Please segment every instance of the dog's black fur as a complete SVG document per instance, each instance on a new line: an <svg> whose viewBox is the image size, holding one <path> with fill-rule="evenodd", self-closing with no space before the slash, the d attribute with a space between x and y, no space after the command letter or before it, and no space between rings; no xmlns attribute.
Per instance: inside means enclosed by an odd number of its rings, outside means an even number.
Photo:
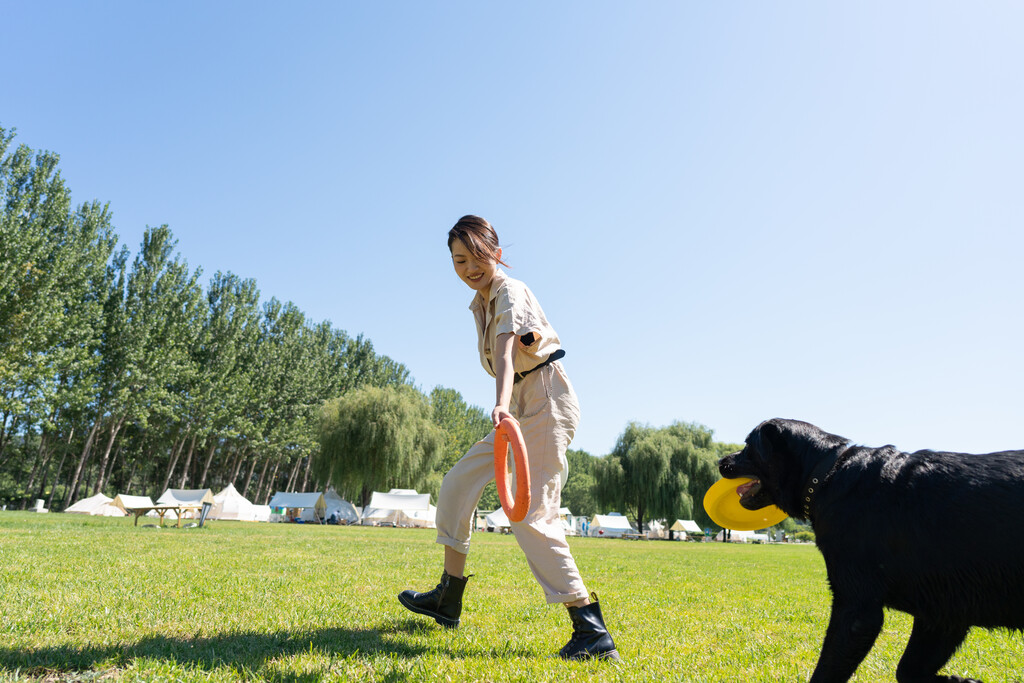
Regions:
<svg viewBox="0 0 1024 683"><path fill-rule="evenodd" d="M927 451L904 453L891 446L865 448L802 421L775 419L762 423L748 435L744 450L724 457L718 464L723 478L751 477L760 481L742 496L741 505L752 510L774 504L793 517L811 521L833 595L830 620L812 683L847 681L871 648L883 625L883 606L913 615L913 630L896 672L898 682L973 680L937 674L960 645L971 626L1024 630L1024 450L977 455ZM812 472L821 481L812 484Z"/></svg>

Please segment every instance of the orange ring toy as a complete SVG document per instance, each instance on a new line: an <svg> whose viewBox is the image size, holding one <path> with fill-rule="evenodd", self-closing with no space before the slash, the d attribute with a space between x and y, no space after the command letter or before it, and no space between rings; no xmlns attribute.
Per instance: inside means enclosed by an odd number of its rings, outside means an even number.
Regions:
<svg viewBox="0 0 1024 683"><path fill-rule="evenodd" d="M530 476L527 451L518 422L511 418L505 417L496 428L495 443L495 478L500 501L503 509L511 522L519 522L524 519L531 505ZM507 463L508 445L512 447L516 476L516 491L513 505Z"/></svg>

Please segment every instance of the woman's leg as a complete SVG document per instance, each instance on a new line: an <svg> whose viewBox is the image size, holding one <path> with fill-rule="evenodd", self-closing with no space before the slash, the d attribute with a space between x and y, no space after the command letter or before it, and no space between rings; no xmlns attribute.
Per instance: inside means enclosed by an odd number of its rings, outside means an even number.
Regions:
<svg viewBox="0 0 1024 683"><path fill-rule="evenodd" d="M459 552L449 545L446 545L444 555L444 570L450 576L458 578L463 578L464 576L467 554Z"/></svg>
<svg viewBox="0 0 1024 683"><path fill-rule="evenodd" d="M461 575L469 549L473 518L481 494L486 484L494 478L493 456L495 435L493 431L475 445L445 474L439 494L435 518L437 533L437 542L446 546L445 557L446 570L450 558L454 569L461 570L459 574L449 571L452 576ZM458 554L451 556L451 550Z"/></svg>
<svg viewBox="0 0 1024 683"><path fill-rule="evenodd" d="M533 574L542 587L548 603L568 603L580 606L587 604L588 594L566 540L559 512L563 482L567 467L565 454L574 434L579 414L576 398L560 365L556 363L531 375L522 382L517 393L520 426L527 449L531 479L531 508L523 521L512 525L517 540L523 550Z"/></svg>

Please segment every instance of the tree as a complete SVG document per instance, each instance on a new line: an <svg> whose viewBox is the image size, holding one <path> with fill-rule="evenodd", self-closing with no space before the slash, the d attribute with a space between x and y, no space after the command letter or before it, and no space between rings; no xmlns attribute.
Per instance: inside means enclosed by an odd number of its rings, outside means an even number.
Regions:
<svg viewBox="0 0 1024 683"><path fill-rule="evenodd" d="M105 265L116 243L108 208L93 201L70 211L70 193L58 171L59 156L49 152L36 153L24 145L8 154L13 135L0 127L0 331L0 470L8 463L25 502L34 495L42 498L50 478L51 456L62 453L55 477L59 476L63 460L85 407L94 400L105 285ZM20 452L9 464L8 444L16 433ZM39 481L39 492L32 490Z"/></svg>
<svg viewBox="0 0 1024 683"><path fill-rule="evenodd" d="M418 390L408 385L380 387L364 386L323 404L319 433L320 450L313 460L313 473L319 480L332 483L340 493L361 501L362 506L368 505L371 491L396 487L420 488L440 458L445 444L445 433L434 422L430 403Z"/></svg>
<svg viewBox="0 0 1024 683"><path fill-rule="evenodd" d="M591 517L599 511L593 492L596 483L594 472L598 459L583 451L569 449L566 454L569 467L569 473L567 481L563 483L562 494L562 505L569 508L574 515Z"/></svg>
<svg viewBox="0 0 1024 683"><path fill-rule="evenodd" d="M595 498L600 505L616 507L633 516L640 531L648 519L664 519L670 522L677 518L693 518L705 523L710 522L702 508L698 509L693 501L702 500L703 493L718 477L714 469L715 455L711 431L697 424L675 423L668 428L656 429L633 422L627 426L610 455L595 464Z"/></svg>

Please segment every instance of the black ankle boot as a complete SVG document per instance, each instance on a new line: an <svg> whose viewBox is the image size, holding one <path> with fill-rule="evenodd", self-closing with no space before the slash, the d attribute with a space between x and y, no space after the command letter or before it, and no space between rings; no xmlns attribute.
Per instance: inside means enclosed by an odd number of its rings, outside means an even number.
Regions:
<svg viewBox="0 0 1024 683"><path fill-rule="evenodd" d="M458 626L462 607L462 596L469 577L455 578L443 572L440 583L431 591L423 593L406 590L399 594L398 598L402 605L411 611L433 617L437 623L448 628L454 628Z"/></svg>
<svg viewBox="0 0 1024 683"><path fill-rule="evenodd" d="M619 655L612 639L605 626L596 594L592 594L592 603L582 607L568 607L568 611L573 627L573 634L570 640L561 650L559 654L564 659L598 659L621 660Z"/></svg>

